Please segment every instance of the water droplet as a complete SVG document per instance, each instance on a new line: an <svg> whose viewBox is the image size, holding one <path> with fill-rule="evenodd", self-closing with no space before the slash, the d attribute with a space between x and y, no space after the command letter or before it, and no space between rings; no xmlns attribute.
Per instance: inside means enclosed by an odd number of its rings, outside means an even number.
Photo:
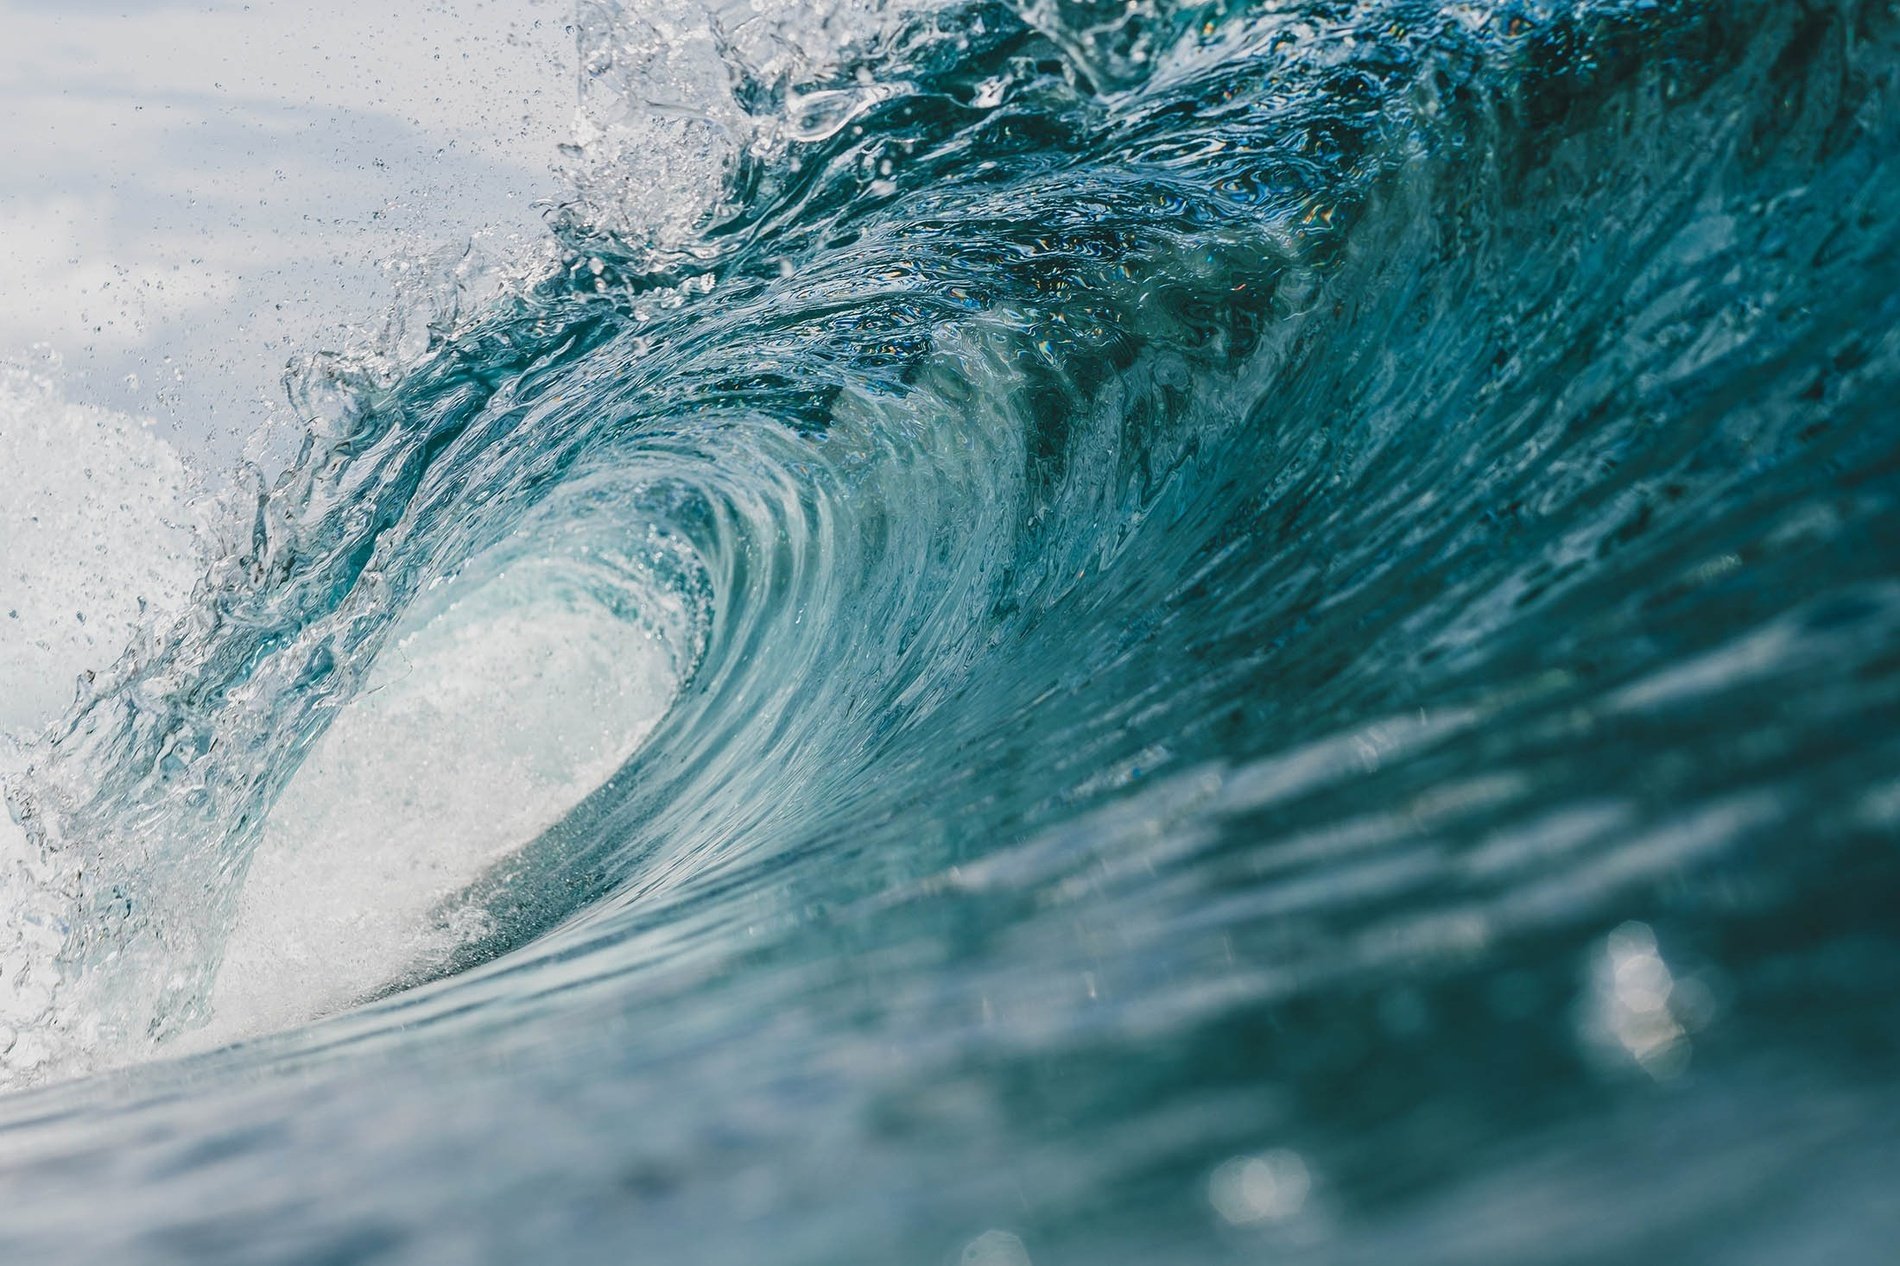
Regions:
<svg viewBox="0 0 1900 1266"><path fill-rule="evenodd" d="M1311 1178L1305 1162L1297 1153L1282 1148L1254 1155L1233 1157L1215 1170L1209 1182L1209 1199L1216 1212L1231 1225L1246 1226L1286 1220L1301 1212L1311 1189Z"/></svg>

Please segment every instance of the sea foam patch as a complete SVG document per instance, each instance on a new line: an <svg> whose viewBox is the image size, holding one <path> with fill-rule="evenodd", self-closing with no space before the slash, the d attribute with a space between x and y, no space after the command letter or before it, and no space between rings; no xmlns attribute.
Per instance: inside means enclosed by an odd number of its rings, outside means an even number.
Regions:
<svg viewBox="0 0 1900 1266"><path fill-rule="evenodd" d="M408 617L355 699L342 710L274 808L250 866L210 1002L211 1021L184 1042L190 1048L211 1046L315 1018L387 989L413 968L444 957L485 930L479 905L460 906L455 898L511 853L544 831L621 767L671 706L681 684L667 639L644 619L630 620L592 586L585 561L556 553L479 561Z"/></svg>
<svg viewBox="0 0 1900 1266"><path fill-rule="evenodd" d="M147 420L68 401L52 379L20 364L0 364L0 636L0 788L18 776L32 757L32 741L55 723L87 679L113 665L143 629L162 627L181 608L204 567L206 501L194 473ZM6 1073L30 1074L52 1056L43 1031L54 1000L60 957L71 931L75 874L59 858L46 855L6 806L0 809L0 962L0 1052Z"/></svg>
<svg viewBox="0 0 1900 1266"><path fill-rule="evenodd" d="M145 420L64 399L51 379L18 365L0 365L0 588L0 733L28 736L51 724L74 699L77 682L112 665L137 631L157 625L179 610L204 569L202 487L180 456Z"/></svg>

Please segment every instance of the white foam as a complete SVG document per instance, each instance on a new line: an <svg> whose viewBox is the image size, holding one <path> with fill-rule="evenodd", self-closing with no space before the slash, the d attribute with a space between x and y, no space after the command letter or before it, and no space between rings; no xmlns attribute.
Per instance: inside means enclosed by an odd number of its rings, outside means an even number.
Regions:
<svg viewBox="0 0 1900 1266"><path fill-rule="evenodd" d="M64 400L52 381L17 364L0 363L0 783L20 773L32 752L26 741L49 727L73 701L78 679L114 664L141 629L161 626L181 609L204 566L197 482L174 450L141 419ZM0 807L0 1068L0 1085L33 1073L54 1056L46 1032L61 953L71 928L73 877L37 847Z"/></svg>
<svg viewBox="0 0 1900 1266"><path fill-rule="evenodd" d="M853 48L870 46L943 3L931 0L748 0L742 21L703 0L579 0L575 11L581 86L572 143L562 148L573 197L567 209L590 228L630 246L653 245L665 255L691 249L727 191L731 169L742 153L770 154L790 140L813 140L842 128L888 91L870 83L801 91L836 78ZM741 80L787 87L787 100L756 115L742 98Z"/></svg>
<svg viewBox="0 0 1900 1266"><path fill-rule="evenodd" d="M678 690L671 653L652 633L577 595L544 566L519 563L427 617L384 652L363 692L335 721L276 806L250 869L211 998L212 1019L186 1043L199 1048L285 1027L345 1007L481 929L440 925L438 907L547 827L618 769L665 712Z"/></svg>
<svg viewBox="0 0 1900 1266"><path fill-rule="evenodd" d="M204 569L197 482L176 452L141 419L63 400L50 381L17 365L0 364L0 733L31 734L50 724L72 701L80 674L105 669L117 659L134 633L177 613Z"/></svg>

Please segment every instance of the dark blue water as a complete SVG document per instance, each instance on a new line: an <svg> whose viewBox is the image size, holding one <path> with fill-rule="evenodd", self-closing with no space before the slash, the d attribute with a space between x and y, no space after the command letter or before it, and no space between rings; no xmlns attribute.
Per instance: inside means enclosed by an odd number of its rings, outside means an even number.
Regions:
<svg viewBox="0 0 1900 1266"><path fill-rule="evenodd" d="M683 236L602 213L655 187L600 179L554 217L563 263L450 320L400 365L317 361L295 381L313 437L179 623L96 681L11 793L41 865L44 1011L13 1037L18 1092L0 1102L0 1246L16 1261L968 1263L1886 1261L1900 1230L1900 920L1900 12L1878 2L1047 4L884 13L813 81L735 54L756 18L714 7L707 61L641 63L674 171L712 164L725 183ZM411 857L363 780L394 764L450 844L498 809L455 818L470 736L507 733L581 670L507 676L510 705L400 731L377 720L379 672L436 635L435 667L569 617L621 664L637 641L656 681L561 811L404 916L400 952L341 970L387 884L311 891L266 875L294 801L306 855ZM311 1013L271 1036L223 1003L261 944L280 956L251 993ZM301 907L337 911L336 950L273 934ZM710 73L737 116L678 107ZM510 798L523 754L468 784ZM628 42L646 19L588 5Z"/></svg>

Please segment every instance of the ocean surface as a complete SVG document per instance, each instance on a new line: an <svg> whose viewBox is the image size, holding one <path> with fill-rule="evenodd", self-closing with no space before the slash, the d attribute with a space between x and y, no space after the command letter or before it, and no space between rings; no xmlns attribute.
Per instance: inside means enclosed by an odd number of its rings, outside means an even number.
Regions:
<svg viewBox="0 0 1900 1266"><path fill-rule="evenodd" d="M0 370L0 1130L0 1259L23 1262L1032 1264L1886 1262L1900 1236L1900 9L1889 0L1210 1L578 0L576 120L538 238L414 258L387 319L289 357L294 444L226 480L33 365Z"/></svg>

